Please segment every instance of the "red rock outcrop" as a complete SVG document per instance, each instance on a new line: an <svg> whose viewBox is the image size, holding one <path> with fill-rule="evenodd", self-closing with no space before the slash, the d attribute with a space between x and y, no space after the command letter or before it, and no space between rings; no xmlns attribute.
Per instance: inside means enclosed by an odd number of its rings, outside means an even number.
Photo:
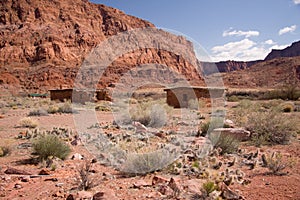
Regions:
<svg viewBox="0 0 300 200"><path fill-rule="evenodd" d="M51 88L66 87L72 87L79 68L86 57L97 45L111 36L121 32L133 30L138 28L155 27L150 22L128 15L116 9L102 5L93 4L85 0L5 0L0 7L0 86L4 88L8 85L13 84L20 87L22 91L35 92L44 92ZM194 68L193 64L182 58L182 56L166 51L155 49L142 49L119 56L107 70L104 77L98 87L104 87L118 80L121 75L134 67L142 64L153 63L162 64L168 66L189 79L198 80L201 84L201 78ZM180 43L186 47L185 51L195 60L192 44L182 37L178 37L169 33L165 33L176 43Z"/></svg>

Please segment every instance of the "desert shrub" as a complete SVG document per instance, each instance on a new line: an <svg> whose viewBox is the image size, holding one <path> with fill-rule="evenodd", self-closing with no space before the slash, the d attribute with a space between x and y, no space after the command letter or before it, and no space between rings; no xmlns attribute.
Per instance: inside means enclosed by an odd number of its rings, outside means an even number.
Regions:
<svg viewBox="0 0 300 200"><path fill-rule="evenodd" d="M26 118L22 118L19 123L21 127L30 128L36 128L38 125L37 121L29 117L24 117Z"/></svg>
<svg viewBox="0 0 300 200"><path fill-rule="evenodd" d="M238 151L240 141L232 136L230 135L219 133L214 133L216 134L211 134L209 135L209 139L210 139L212 143L214 148L217 149L219 148L223 150L220 152L222 155L226 153L229 154L237 152L237 149Z"/></svg>
<svg viewBox="0 0 300 200"><path fill-rule="evenodd" d="M260 99L275 99L292 100L296 100L300 98L300 91L299 87L295 84L284 85L281 89L276 89L266 92L262 95L261 95Z"/></svg>
<svg viewBox="0 0 300 200"><path fill-rule="evenodd" d="M153 152L140 154L128 154L125 162L122 166L120 170L125 173L135 175L140 175L150 173L155 171L160 170L166 167L175 161L178 157L177 153L164 149Z"/></svg>
<svg viewBox="0 0 300 200"><path fill-rule="evenodd" d="M86 161L84 165L82 165L78 171L79 175L79 181L80 181L79 185L79 189L82 190L88 190L96 186L95 181L96 180L91 177L92 173L91 175L92 162Z"/></svg>
<svg viewBox="0 0 300 200"><path fill-rule="evenodd" d="M45 136L41 136L34 141L33 144L33 148L36 154L39 156L40 160L45 160L49 158L50 156L59 158L63 160L69 155L70 151L71 151L69 146L66 144L60 139L55 135L43 135Z"/></svg>
<svg viewBox="0 0 300 200"><path fill-rule="evenodd" d="M47 110L48 113L50 114L54 114L59 112L59 107L54 105L53 105L49 106L49 108Z"/></svg>
<svg viewBox="0 0 300 200"><path fill-rule="evenodd" d="M96 107L95 105L95 110L98 111L110 112L112 110L108 102L100 101L102 102L97 103Z"/></svg>
<svg viewBox="0 0 300 200"><path fill-rule="evenodd" d="M7 155L11 152L11 149L9 147L3 146L1 147L0 145L0 157L3 157Z"/></svg>
<svg viewBox="0 0 300 200"><path fill-rule="evenodd" d="M35 109L29 112L28 116L44 116L48 115L48 113L45 109L41 108L37 109Z"/></svg>
<svg viewBox="0 0 300 200"><path fill-rule="evenodd" d="M157 104L153 106L150 113L150 121L149 126L152 127L156 127L156 128L164 126L167 122L168 117L166 112L163 106L158 104Z"/></svg>
<svg viewBox="0 0 300 200"><path fill-rule="evenodd" d="M290 112L293 112L294 110L294 105L292 103L286 102L288 103L282 103L284 104L280 105L280 107L283 112L288 112L286 113Z"/></svg>
<svg viewBox="0 0 300 200"><path fill-rule="evenodd" d="M206 196L210 196L208 195L219 188L218 187L215 183L216 182L210 181L209 181L205 183L204 182L202 186L203 190L206 194Z"/></svg>
<svg viewBox="0 0 300 200"><path fill-rule="evenodd" d="M213 118L209 121L205 123L203 123L200 127L200 136L205 136L215 129L218 128L226 127L226 124L225 126L224 122L223 118L222 118L216 117L218 118Z"/></svg>
<svg viewBox="0 0 300 200"><path fill-rule="evenodd" d="M159 101L148 101L144 102L141 102L137 104L134 104L134 105L130 110L131 121L137 121L141 123L146 126L159 127L164 126L167 122L168 117L168 113L170 113L171 109L168 105Z"/></svg>
<svg viewBox="0 0 300 200"><path fill-rule="evenodd" d="M271 156L267 156L265 161L263 161L267 163L264 163L267 168L269 169L270 173L277 175L281 175L286 174L281 171L283 170L287 167L291 167L296 164L295 163L295 162L292 158L288 158L284 159L282 154L281 153L277 153L273 152Z"/></svg>
<svg viewBox="0 0 300 200"><path fill-rule="evenodd" d="M246 127L252 134L252 139L257 140L258 138L257 144L261 143L262 144L287 144L290 140L293 135L296 131L295 125L293 120L288 118L277 111L273 110L272 111L260 112L255 112L248 114L247 118L248 118L247 122Z"/></svg>
<svg viewBox="0 0 300 200"><path fill-rule="evenodd" d="M73 113L72 105L70 101L65 101L60 107L59 105L59 109L58 112L63 113Z"/></svg>
<svg viewBox="0 0 300 200"><path fill-rule="evenodd" d="M230 102L238 102L240 99L238 96L234 95L227 97L227 100Z"/></svg>

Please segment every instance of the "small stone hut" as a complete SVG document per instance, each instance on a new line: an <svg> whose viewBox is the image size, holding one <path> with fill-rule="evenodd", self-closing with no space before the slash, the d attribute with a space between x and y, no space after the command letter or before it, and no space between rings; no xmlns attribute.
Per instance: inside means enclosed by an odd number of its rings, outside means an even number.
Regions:
<svg viewBox="0 0 300 200"><path fill-rule="evenodd" d="M72 89L68 88L70 89L56 89L50 90L50 99L53 100L58 100L60 101L69 100L76 103L80 103L91 102L100 100L104 100L111 101L110 94L109 96L109 91L105 89L97 90L88 90Z"/></svg>
<svg viewBox="0 0 300 200"><path fill-rule="evenodd" d="M167 104L175 108L187 108L189 105L189 101L192 100L196 99L197 100L202 99L206 99L208 100L212 98L221 98L224 96L225 92L225 88L218 88L202 87L190 86L192 87L185 86L181 86L183 87L179 87L167 88L163 90L167 92Z"/></svg>

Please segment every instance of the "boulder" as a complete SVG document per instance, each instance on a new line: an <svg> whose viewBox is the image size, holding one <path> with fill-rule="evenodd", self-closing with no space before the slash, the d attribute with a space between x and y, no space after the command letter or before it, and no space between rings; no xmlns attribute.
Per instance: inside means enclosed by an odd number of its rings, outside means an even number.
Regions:
<svg viewBox="0 0 300 200"><path fill-rule="evenodd" d="M24 170L21 170L13 168L9 168L5 170L4 173L7 174L11 174L26 175L30 175L32 174Z"/></svg>
<svg viewBox="0 0 300 200"><path fill-rule="evenodd" d="M216 128L218 129L214 129L211 133L211 135L218 134L228 135L233 137L241 141L246 141L250 139L250 137L251 133L243 128Z"/></svg>

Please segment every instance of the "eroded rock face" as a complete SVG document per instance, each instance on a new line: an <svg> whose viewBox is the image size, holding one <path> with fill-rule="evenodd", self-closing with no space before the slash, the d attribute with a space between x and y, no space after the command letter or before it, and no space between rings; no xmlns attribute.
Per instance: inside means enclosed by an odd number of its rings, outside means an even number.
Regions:
<svg viewBox="0 0 300 200"><path fill-rule="evenodd" d="M155 27L150 22L128 15L116 9L102 5L93 4L85 0L67 0L63 1L57 0L8 0L1 3L0 12L0 86L4 84L19 86L21 90L30 91L46 91L51 88L57 88L61 86L68 87L72 87L77 72L83 61L86 57L97 45L111 36L121 32L133 30L138 28ZM169 52L156 49L140 49L121 56L115 61L105 74L98 87L104 87L118 80L122 73L126 73L130 69L138 65L149 63L155 63L169 66L191 79L201 80L198 74L191 64L178 55ZM193 50L192 44L184 38L167 33L174 42L180 43L185 45L190 57L195 58Z"/></svg>

